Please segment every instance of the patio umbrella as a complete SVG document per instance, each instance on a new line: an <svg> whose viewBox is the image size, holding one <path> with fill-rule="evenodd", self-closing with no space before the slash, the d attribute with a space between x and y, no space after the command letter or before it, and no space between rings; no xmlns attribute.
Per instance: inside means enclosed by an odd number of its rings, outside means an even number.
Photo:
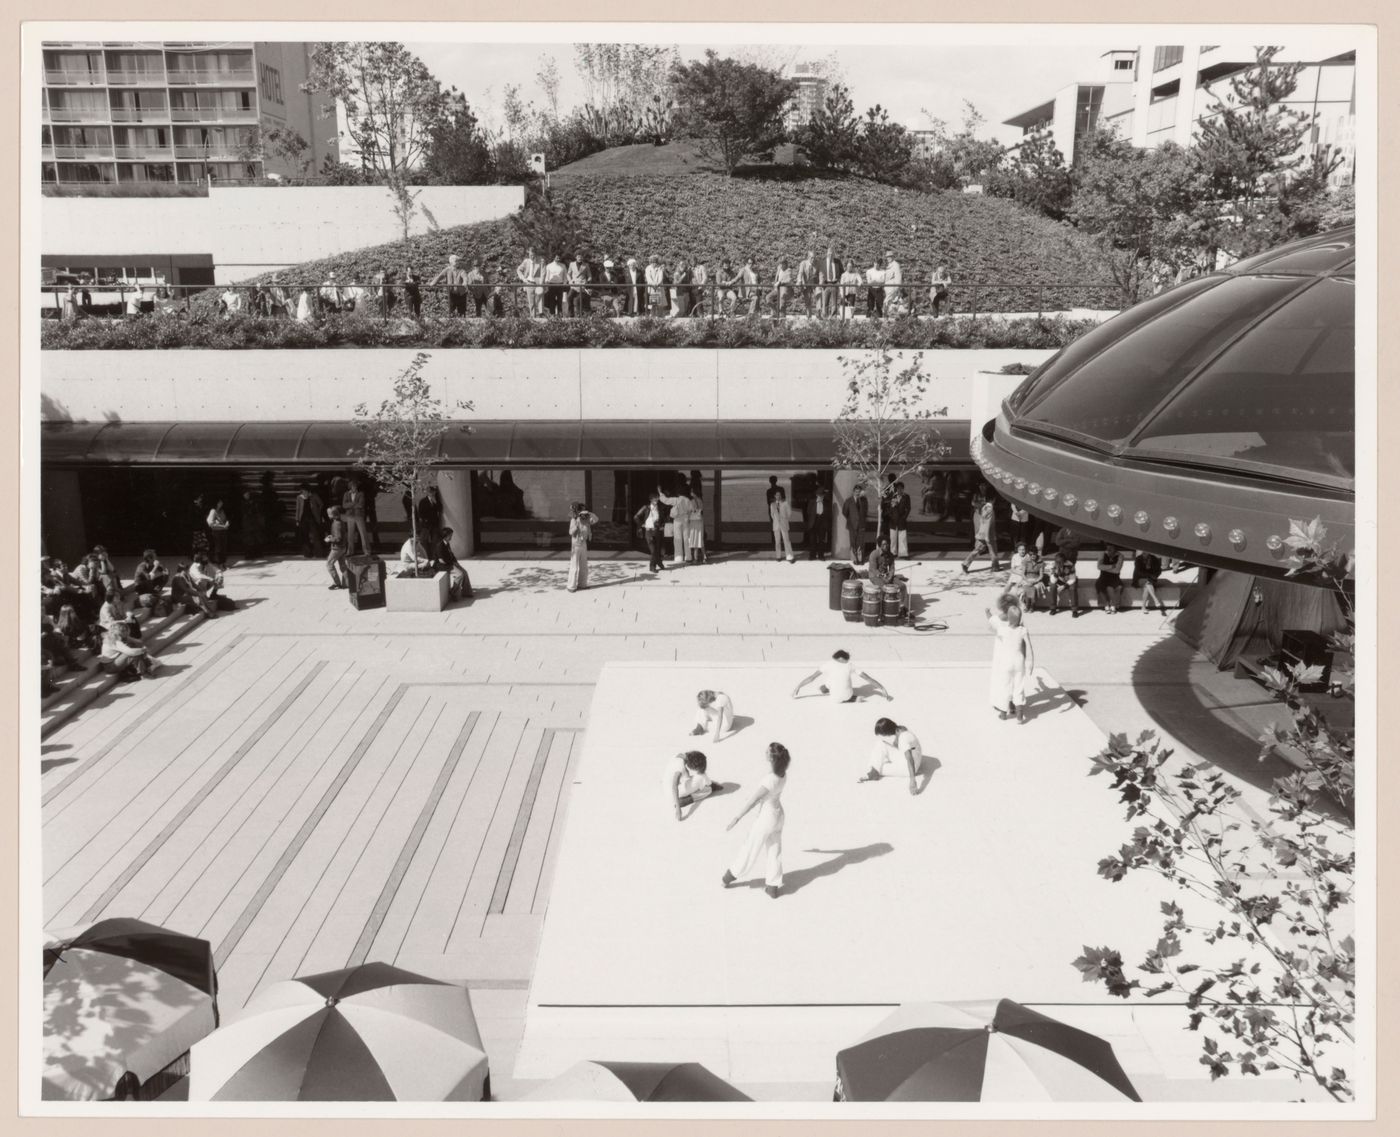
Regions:
<svg viewBox="0 0 1400 1137"><path fill-rule="evenodd" d="M736 1102L753 1100L698 1063L581 1061L526 1096L525 1100L548 1101L700 1102Z"/></svg>
<svg viewBox="0 0 1400 1137"><path fill-rule="evenodd" d="M858 1043L838 1053L836 1101L1141 1101L1106 1041L1003 998L989 1019L975 1008L932 1004L903 1006Z"/></svg>
<svg viewBox="0 0 1400 1137"><path fill-rule="evenodd" d="M143 1083L177 1059L218 1025L216 980L210 943L134 919L114 918L98 922L84 930L52 935L44 948L44 1067L42 1095L45 1100L104 1100L112 1098L126 1074Z"/></svg>
<svg viewBox="0 0 1400 1137"><path fill-rule="evenodd" d="M274 983L251 999L240 1018L206 1038L192 1051L189 1101L470 1101L490 1098L487 1059L466 988L414 974L380 962Z"/></svg>

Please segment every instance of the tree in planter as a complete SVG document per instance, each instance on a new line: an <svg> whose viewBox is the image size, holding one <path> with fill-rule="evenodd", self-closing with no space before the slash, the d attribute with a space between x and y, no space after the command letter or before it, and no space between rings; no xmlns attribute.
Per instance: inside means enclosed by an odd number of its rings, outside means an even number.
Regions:
<svg viewBox="0 0 1400 1137"><path fill-rule="evenodd" d="M1094 759L1091 774L1108 774L1134 828L1130 840L1098 864L1099 875L1115 883L1138 871L1154 874L1178 886L1191 910L1174 901L1162 901L1162 935L1134 969L1144 978L1129 977L1121 952L1110 946L1086 948L1073 963L1087 982L1101 983L1114 997L1172 995L1185 1000L1189 1030L1202 1031L1202 1062L1214 1080L1235 1071L1246 1076L1281 1069L1319 1086L1338 1101L1355 1096L1347 1070L1337 1063L1337 1051L1354 1043L1355 946L1352 934L1354 857L1349 832L1331 819L1272 800L1272 819L1262 819L1241 804L1241 793L1212 765L1178 763L1150 730L1132 742L1118 733Z"/></svg>
<svg viewBox="0 0 1400 1137"><path fill-rule="evenodd" d="M874 486L880 502L886 491L886 482L899 481L946 453L948 449L932 420L947 415L947 407L933 409L926 405L929 377L924 371L921 351L906 363L904 353L891 350L888 333L882 333L877 343L859 357L839 357L847 376L846 398L834 424L834 468L855 471L858 483ZM877 519L877 543L883 528L883 509Z"/></svg>
<svg viewBox="0 0 1400 1137"><path fill-rule="evenodd" d="M452 422L448 410L474 411L473 403L460 401L449 408L433 396L428 382L422 374L431 357L421 351L394 381L392 397L386 399L372 412L364 402L356 406L353 420L364 436L361 448L350 452L357 468L366 472L382 488L407 493L412 504L435 482L441 439L450 429L470 433L471 426ZM409 509L409 522L415 550L419 547L415 508Z"/></svg>

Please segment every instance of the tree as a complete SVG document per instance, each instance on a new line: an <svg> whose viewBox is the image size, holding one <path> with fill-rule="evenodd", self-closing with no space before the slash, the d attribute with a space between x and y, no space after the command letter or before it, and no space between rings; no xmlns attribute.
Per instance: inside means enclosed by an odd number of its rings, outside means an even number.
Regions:
<svg viewBox="0 0 1400 1137"><path fill-rule="evenodd" d="M283 162L295 172L294 176L304 179L308 174L313 159L309 152L310 146L306 139L293 128L285 126L276 126L261 130L261 144L265 156L270 156Z"/></svg>
<svg viewBox="0 0 1400 1137"><path fill-rule="evenodd" d="M669 134L672 106L670 94L670 71L680 58L674 46L651 44L575 44L575 67L584 85L585 103L582 113L590 130L605 147L634 143L644 138L659 142Z"/></svg>
<svg viewBox="0 0 1400 1137"><path fill-rule="evenodd" d="M459 402L449 409L436 399L422 373L431 357L421 351L394 381L392 396L382 401L378 409L371 412L364 402L355 407L354 421L364 437L359 451L350 451L357 468L366 472L382 488L400 490L416 502L435 480L441 441L449 429L472 433L468 424L454 424L448 416L448 409L472 412L472 402ZM416 509L409 509L409 521L415 549L417 545Z"/></svg>
<svg viewBox="0 0 1400 1137"><path fill-rule="evenodd" d="M915 353L906 364L904 353L891 351L889 333L883 330L878 343L859 357L840 357L847 378L847 395L834 424L835 447L833 468L855 471L858 483L874 487L878 495L884 495L887 482L900 481L949 450L932 420L947 415L947 407L933 409L926 405L929 378L923 369L923 352ZM883 509L877 522L877 539L883 527Z"/></svg>
<svg viewBox="0 0 1400 1137"><path fill-rule="evenodd" d="M430 130L424 165L425 172L437 183L448 185L474 185L491 184L497 179L491 144L470 105L462 94L454 89L449 92L449 103L443 117Z"/></svg>
<svg viewBox="0 0 1400 1137"><path fill-rule="evenodd" d="M527 194L527 199L518 212L511 215L511 226L516 242L545 256L557 253L565 258L574 251L585 249L586 225L576 206L569 199L557 197L545 189Z"/></svg>
<svg viewBox="0 0 1400 1137"><path fill-rule="evenodd" d="M311 50L310 75L302 90L330 94L343 104L347 129L366 169L379 174L402 174L418 164L426 154L433 129L440 125L449 108L449 96L423 63L398 42L353 42L316 43Z"/></svg>
<svg viewBox="0 0 1400 1137"><path fill-rule="evenodd" d="M410 235L411 224L413 217L418 210L418 198L421 191L411 189L403 174L393 174L388 177L387 186L391 201L391 205L402 230L402 239L406 242Z"/></svg>
<svg viewBox="0 0 1400 1137"><path fill-rule="evenodd" d="M708 49L704 61L673 65L672 80L677 107L676 124L684 133L701 141L703 150L721 163L729 175L746 159L766 160L786 138L784 115L795 92L795 84L769 69L723 57Z"/></svg>
<svg viewBox="0 0 1400 1137"><path fill-rule="evenodd" d="M1170 143L1155 149L1137 149L1127 142L1102 133L1085 140L1084 153L1073 172L1074 188L1069 217L1080 231L1093 237L1103 264L1119 288L1121 305L1127 307L1139 300L1157 274L1173 275L1186 266L1213 267L1199 264L1200 248L1199 217L1194 207L1198 180L1189 153Z"/></svg>
<svg viewBox="0 0 1400 1137"><path fill-rule="evenodd" d="M856 152L858 168L863 175L874 180L894 185L904 180L913 155L912 141L902 125L890 121L888 112L878 104L868 109L862 123Z"/></svg>
<svg viewBox="0 0 1400 1137"><path fill-rule="evenodd" d="M810 119L794 131L793 140L805 153L812 164L820 168L848 171L856 169L860 159L861 125L846 87L835 83L829 90L823 102Z"/></svg>
<svg viewBox="0 0 1400 1137"><path fill-rule="evenodd" d="M1174 901L1161 902L1162 935L1134 968L1143 978L1130 978L1121 952L1112 946L1086 947L1074 964L1086 982L1101 983L1111 995L1124 999L1140 988L1148 998L1166 994L1185 999L1189 1030L1202 1031L1202 1062L1214 1080L1235 1071L1246 1076L1280 1068L1318 1085L1336 1100L1351 1100L1354 1091L1339 1054L1354 1042L1355 950L1352 928L1354 856L1348 831L1318 813L1297 810L1277 796L1270 801L1271 819L1263 819L1242 804L1240 792L1212 765L1178 763L1150 730L1132 742L1117 733L1093 760L1092 775L1107 774L1133 828L1130 840L1098 863L1099 875L1116 883L1139 871L1155 875L1177 886L1191 911Z"/></svg>
<svg viewBox="0 0 1400 1137"><path fill-rule="evenodd" d="M1215 95L1217 113L1202 120L1191 152L1212 207L1207 213L1210 223L1204 235L1212 254L1217 248L1237 257L1248 256L1296 235L1288 223L1289 212L1296 212L1303 200L1325 194L1327 169L1320 179L1315 175L1289 190L1289 182L1306 171L1311 159L1306 146L1312 116L1284 102L1295 92L1302 64L1274 64L1278 47L1257 48L1255 66L1230 80L1227 100ZM1324 161L1339 162L1338 155Z"/></svg>
<svg viewBox="0 0 1400 1137"><path fill-rule="evenodd" d="M964 113L961 131L950 133L946 122L924 111L934 133L935 155L922 163L919 184L924 189L964 189L971 185L983 184L1004 162L1005 149L999 141L977 137L986 119L970 101L963 100Z"/></svg>
<svg viewBox="0 0 1400 1137"><path fill-rule="evenodd" d="M993 195L1007 197L1054 220L1062 220L1071 205L1071 175L1065 164L1063 155L1055 145L1050 130L1041 128L1027 134L1015 151L1010 165L995 172L988 188Z"/></svg>

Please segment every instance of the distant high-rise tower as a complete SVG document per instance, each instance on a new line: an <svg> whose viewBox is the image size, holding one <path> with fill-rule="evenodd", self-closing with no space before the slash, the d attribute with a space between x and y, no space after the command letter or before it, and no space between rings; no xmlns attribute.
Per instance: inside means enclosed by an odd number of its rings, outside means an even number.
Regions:
<svg viewBox="0 0 1400 1137"><path fill-rule="evenodd" d="M799 64L792 78L797 88L785 115L785 124L790 131L807 123L824 103L829 85L828 79L817 71L814 64Z"/></svg>

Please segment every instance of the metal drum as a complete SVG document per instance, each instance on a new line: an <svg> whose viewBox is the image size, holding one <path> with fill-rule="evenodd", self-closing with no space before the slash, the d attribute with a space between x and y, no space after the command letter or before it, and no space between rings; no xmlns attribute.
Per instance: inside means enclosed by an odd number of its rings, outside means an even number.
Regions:
<svg viewBox="0 0 1400 1137"><path fill-rule="evenodd" d="M884 585L883 590L883 618L886 623L897 623L901 615L902 603L901 588L897 585Z"/></svg>
<svg viewBox="0 0 1400 1137"><path fill-rule="evenodd" d="M863 581L863 614L864 624L868 627L879 627L882 621L882 592L880 586L869 581Z"/></svg>
<svg viewBox="0 0 1400 1137"><path fill-rule="evenodd" d="M862 594L862 581L853 578L842 581L841 594L841 610L846 621L853 622L859 622L861 618Z"/></svg>

